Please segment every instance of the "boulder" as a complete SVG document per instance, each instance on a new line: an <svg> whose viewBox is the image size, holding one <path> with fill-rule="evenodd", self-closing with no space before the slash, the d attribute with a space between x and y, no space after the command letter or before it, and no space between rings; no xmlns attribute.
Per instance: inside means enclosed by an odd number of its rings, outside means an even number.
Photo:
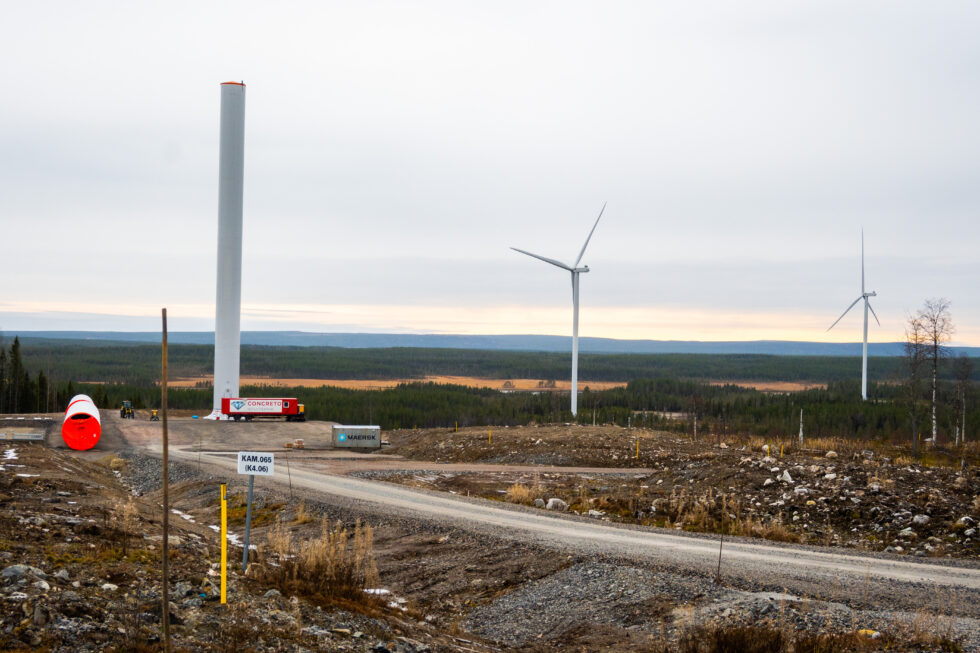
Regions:
<svg viewBox="0 0 980 653"><path fill-rule="evenodd" d="M926 525L930 520L929 516L922 514L918 514L913 517L912 523L916 525Z"/></svg>
<svg viewBox="0 0 980 653"><path fill-rule="evenodd" d="M829 459L833 459L838 457L838 455L835 451L831 450L827 452L826 451L825 457Z"/></svg>
<svg viewBox="0 0 980 653"><path fill-rule="evenodd" d="M20 564L16 564L4 568L0 573L0 577L14 581L19 580L29 573L40 579L45 579L48 575L40 569L29 565Z"/></svg>
<svg viewBox="0 0 980 653"><path fill-rule="evenodd" d="M534 506L538 508L545 508L546 504L544 500L540 498L536 498L534 501Z"/></svg>
<svg viewBox="0 0 980 653"><path fill-rule="evenodd" d="M566 511L568 508L568 504L564 501L559 498L552 497L548 499L545 507L548 510Z"/></svg>
<svg viewBox="0 0 980 653"><path fill-rule="evenodd" d="M782 475L779 478L780 481L784 483L793 483L793 479L789 473L788 470L784 470Z"/></svg>

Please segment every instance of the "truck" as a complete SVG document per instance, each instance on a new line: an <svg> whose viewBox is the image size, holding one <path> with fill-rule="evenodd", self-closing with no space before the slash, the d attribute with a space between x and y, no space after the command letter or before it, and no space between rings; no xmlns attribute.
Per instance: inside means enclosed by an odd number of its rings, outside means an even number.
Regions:
<svg viewBox="0 0 980 653"><path fill-rule="evenodd" d="M295 398L230 398L226 397L221 399L221 412L229 419L235 421L243 420L250 421L256 418L266 419L283 418L287 421L305 421L305 406Z"/></svg>

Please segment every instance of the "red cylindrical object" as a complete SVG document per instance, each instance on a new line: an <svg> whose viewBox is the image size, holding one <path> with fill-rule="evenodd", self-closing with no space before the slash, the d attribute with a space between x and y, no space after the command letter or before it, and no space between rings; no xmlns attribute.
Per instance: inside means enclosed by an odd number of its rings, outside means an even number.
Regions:
<svg viewBox="0 0 980 653"><path fill-rule="evenodd" d="M93 448L99 440L101 435L101 425L99 412L91 398L86 395L77 395L70 400L62 427L62 434L63 440L67 446L75 450L87 450Z"/></svg>

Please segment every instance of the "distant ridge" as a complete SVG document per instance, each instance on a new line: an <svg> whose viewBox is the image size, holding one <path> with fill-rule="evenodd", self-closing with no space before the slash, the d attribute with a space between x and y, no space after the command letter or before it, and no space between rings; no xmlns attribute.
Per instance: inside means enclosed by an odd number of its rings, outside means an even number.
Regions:
<svg viewBox="0 0 980 653"><path fill-rule="evenodd" d="M244 331L242 335L242 345L359 348L389 348L393 347L562 352L571 350L571 338L566 336L534 335L452 335L428 334L324 333L290 331ZM809 356L860 356L861 343L827 343L796 341L682 341L626 340L583 337L580 341L580 350L587 353L684 354L753 354ZM158 342L161 334L154 332L68 331L14 331L1 333L6 341L17 335L23 339L48 339L139 344ZM214 344L213 332L170 332L167 339L174 344ZM902 356L902 342L869 343L869 356ZM980 357L980 347L951 347L951 353Z"/></svg>

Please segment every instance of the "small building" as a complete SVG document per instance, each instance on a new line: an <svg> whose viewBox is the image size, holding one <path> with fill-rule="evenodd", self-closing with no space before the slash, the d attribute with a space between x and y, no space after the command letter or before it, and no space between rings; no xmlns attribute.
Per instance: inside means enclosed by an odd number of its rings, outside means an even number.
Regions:
<svg viewBox="0 0 980 653"><path fill-rule="evenodd" d="M332 430L332 445L336 448L348 448L381 449L381 427L376 425L333 425Z"/></svg>

